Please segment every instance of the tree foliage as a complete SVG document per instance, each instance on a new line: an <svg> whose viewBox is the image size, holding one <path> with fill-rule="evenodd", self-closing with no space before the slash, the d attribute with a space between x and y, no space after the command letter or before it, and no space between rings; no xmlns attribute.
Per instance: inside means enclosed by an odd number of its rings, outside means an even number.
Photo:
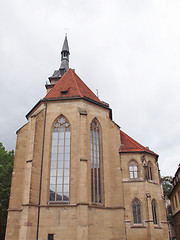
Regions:
<svg viewBox="0 0 180 240"><path fill-rule="evenodd" d="M4 239L6 227L7 215L7 208L8 210L10 192L11 182L13 167L14 153L13 149L12 151L6 151L6 150L1 142L0 145L0 239Z"/></svg>
<svg viewBox="0 0 180 240"><path fill-rule="evenodd" d="M162 186L163 186L164 196L165 198L168 197L168 193L169 194L172 187L172 182L171 184L172 180L172 176L165 176L161 178Z"/></svg>
<svg viewBox="0 0 180 240"><path fill-rule="evenodd" d="M164 195L165 199L167 199L172 187L172 176L163 176L165 177L161 177L161 181L163 188ZM167 209L167 221L173 226L174 224L171 210L170 212L168 208ZM170 209L172 208L169 205Z"/></svg>

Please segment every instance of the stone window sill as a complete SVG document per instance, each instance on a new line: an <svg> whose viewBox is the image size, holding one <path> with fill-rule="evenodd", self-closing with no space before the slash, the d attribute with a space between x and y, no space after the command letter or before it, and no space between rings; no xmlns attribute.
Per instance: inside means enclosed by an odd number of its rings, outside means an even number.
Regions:
<svg viewBox="0 0 180 240"><path fill-rule="evenodd" d="M154 229L162 229L162 227L161 227L157 224L155 224L154 227Z"/></svg>
<svg viewBox="0 0 180 240"><path fill-rule="evenodd" d="M147 228L142 224L134 224L130 227L133 228Z"/></svg>

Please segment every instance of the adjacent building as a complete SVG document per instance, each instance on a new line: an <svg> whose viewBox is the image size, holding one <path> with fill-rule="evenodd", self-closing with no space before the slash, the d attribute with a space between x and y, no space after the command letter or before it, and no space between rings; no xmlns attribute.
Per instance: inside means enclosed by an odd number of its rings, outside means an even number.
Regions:
<svg viewBox="0 0 180 240"><path fill-rule="evenodd" d="M8 216L6 236L6 240L30 240L34 239L45 240L143 240L168 240L168 228L164 201L158 166L158 155L148 148L143 146L126 134L112 119L112 110L109 105L98 98L69 66L69 48L66 36L61 53L61 64L59 70L54 71L53 75L49 78L49 84L46 85L47 95L32 108L26 116L28 122L17 131L17 140Z"/></svg>
<svg viewBox="0 0 180 240"><path fill-rule="evenodd" d="M172 188L170 193L169 196L171 203L172 208L172 212L174 223L174 227L176 234L176 236L177 240L180 240L180 163L178 169L176 172L174 178L173 176L172 184Z"/></svg>

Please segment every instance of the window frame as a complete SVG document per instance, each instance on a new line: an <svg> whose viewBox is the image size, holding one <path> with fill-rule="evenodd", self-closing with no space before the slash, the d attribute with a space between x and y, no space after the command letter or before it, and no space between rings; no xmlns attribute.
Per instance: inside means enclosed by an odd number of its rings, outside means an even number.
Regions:
<svg viewBox="0 0 180 240"><path fill-rule="evenodd" d="M130 180L137 180L139 178L138 173L138 164L136 160L132 159L133 160L130 160L128 167L129 172L129 176ZM131 164L134 164L132 166L132 170L130 170ZM134 168L136 165L136 171ZM131 176L131 172L133 176L132 178ZM137 177L135 175L136 173Z"/></svg>
<svg viewBox="0 0 180 240"><path fill-rule="evenodd" d="M157 209L157 203L155 199L153 199L151 203L152 209L153 222L156 226L158 224L158 220Z"/></svg>
<svg viewBox="0 0 180 240"><path fill-rule="evenodd" d="M68 204L70 201L70 180L71 158L71 127L69 121L65 116L61 114L56 119L53 123L51 129L51 144L50 161L50 165L49 184L48 203L52 204L55 203L59 203ZM53 145L54 140L57 144L58 145L54 147L58 150L55 154L57 154L57 158L54 161L56 166L52 166ZM53 139L53 135L55 128L59 129L58 130L58 137L57 139ZM53 185L54 187L54 192L55 196L54 199L51 199L51 191ZM63 139L61 139L60 132L60 128L62 126L63 126ZM63 123L59 122L62 117L66 121ZM58 190L61 189L61 196L59 195L58 197ZM52 178L54 177L55 179L55 183L52 183ZM59 127L55 127L56 123L58 122L59 123ZM61 147L61 149L63 149L61 153L59 153ZM60 156L60 155L63 155L62 160ZM59 164L62 165L58 169ZM66 147L68 150L68 152L66 152ZM62 145L60 144L60 140L62 140L61 141ZM54 171L53 175L52 176L53 169ZM65 188L67 188L66 192ZM65 199L63 198L67 198L67 200ZM69 129L69 131L66 130ZM59 199L56 198L59 197ZM65 124L67 123L68 125ZM65 137L68 136L67 138ZM60 173L61 170L61 175Z"/></svg>
<svg viewBox="0 0 180 240"><path fill-rule="evenodd" d="M132 202L132 212L133 220L133 224L141 224L142 226L142 205L140 199L136 198L134 198Z"/></svg>
<svg viewBox="0 0 180 240"><path fill-rule="evenodd" d="M147 165L146 172L146 179L152 181L153 181L153 170L152 163L149 161Z"/></svg>
<svg viewBox="0 0 180 240"><path fill-rule="evenodd" d="M91 192L91 203L94 204L99 205L103 205L104 201L104 195L103 176L103 166L102 147L102 131L100 123L97 118L93 118L90 124L90 165L91 171L90 178L91 188L90 186ZM93 123L94 121L97 125L97 129L96 130L94 125L92 128ZM99 143L95 145L96 147L96 151L94 148L94 140L97 142ZM93 130L97 131L96 132L96 137L94 138ZM98 165L101 167L97 168L93 167L96 165ZM99 158L99 164L98 161L98 156ZM97 140L97 135L98 135L98 139ZM96 191L96 187L97 185L97 189ZM96 154L93 153L97 152L96 153ZM96 155L96 157L93 156Z"/></svg>
<svg viewBox="0 0 180 240"><path fill-rule="evenodd" d="M48 233L48 240L54 240L54 233L52 234L53 233Z"/></svg>
<svg viewBox="0 0 180 240"><path fill-rule="evenodd" d="M174 198L172 198L171 202L172 204L172 208L174 212L175 210Z"/></svg>
<svg viewBox="0 0 180 240"><path fill-rule="evenodd" d="M175 195L175 203L177 209L178 207L178 203L176 193Z"/></svg>

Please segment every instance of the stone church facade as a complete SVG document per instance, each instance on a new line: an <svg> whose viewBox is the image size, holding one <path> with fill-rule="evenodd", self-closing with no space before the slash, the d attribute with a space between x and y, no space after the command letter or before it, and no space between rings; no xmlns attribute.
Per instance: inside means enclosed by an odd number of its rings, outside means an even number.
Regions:
<svg viewBox="0 0 180 240"><path fill-rule="evenodd" d="M164 240L169 239L165 208L158 166L158 155L140 144L123 132L120 128L112 119L112 111L107 103L101 101L85 84L69 66L69 49L66 36L61 54L61 66L49 79L50 83L46 85L47 95L36 104L27 115L28 122L17 131L17 140L7 224L6 240L30 240L34 239L45 240L109 240Z"/></svg>

